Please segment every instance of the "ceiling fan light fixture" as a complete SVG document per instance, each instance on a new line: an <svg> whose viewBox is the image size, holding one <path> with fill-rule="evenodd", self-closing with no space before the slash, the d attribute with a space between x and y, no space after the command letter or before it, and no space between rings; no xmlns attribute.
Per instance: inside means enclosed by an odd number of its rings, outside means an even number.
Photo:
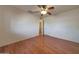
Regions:
<svg viewBox="0 0 79 59"><path fill-rule="evenodd" d="M43 15L47 14L47 11L43 11L45 10L41 11L41 15L42 13Z"/></svg>

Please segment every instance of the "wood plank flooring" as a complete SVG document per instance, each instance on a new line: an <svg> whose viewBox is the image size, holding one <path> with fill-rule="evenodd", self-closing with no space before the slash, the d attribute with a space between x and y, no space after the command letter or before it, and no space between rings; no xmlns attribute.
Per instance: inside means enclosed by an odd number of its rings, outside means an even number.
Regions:
<svg viewBox="0 0 79 59"><path fill-rule="evenodd" d="M8 45L5 46L0 48L0 52L3 53L17 54L79 54L79 43L77 43L65 40L60 39L53 37L51 37L46 35L44 36L38 36L25 40L12 44Z"/></svg>

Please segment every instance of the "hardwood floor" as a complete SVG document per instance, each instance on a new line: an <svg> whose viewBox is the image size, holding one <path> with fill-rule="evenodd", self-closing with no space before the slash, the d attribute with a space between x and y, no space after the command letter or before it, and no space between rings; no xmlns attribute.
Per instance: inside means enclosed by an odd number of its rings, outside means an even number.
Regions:
<svg viewBox="0 0 79 59"><path fill-rule="evenodd" d="M0 52L2 53L6 53L17 54L78 54L79 52L79 43L77 43L69 41L56 38L45 35L44 37L42 36L36 36L36 37L25 40L12 44L5 46L0 48Z"/></svg>

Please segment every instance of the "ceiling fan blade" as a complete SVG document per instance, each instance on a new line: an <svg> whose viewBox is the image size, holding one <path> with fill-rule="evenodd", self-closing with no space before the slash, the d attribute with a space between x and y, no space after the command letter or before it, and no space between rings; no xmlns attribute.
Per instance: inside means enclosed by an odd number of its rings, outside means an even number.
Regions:
<svg viewBox="0 0 79 59"><path fill-rule="evenodd" d="M36 5L41 8L42 7L44 9L48 8L47 7L47 5Z"/></svg>
<svg viewBox="0 0 79 59"><path fill-rule="evenodd" d="M37 5L37 6L41 8L41 5Z"/></svg>
<svg viewBox="0 0 79 59"><path fill-rule="evenodd" d="M45 10L47 7L46 5L42 5L42 6Z"/></svg>
<svg viewBox="0 0 79 59"><path fill-rule="evenodd" d="M27 12L32 13L39 13L39 11L30 11L30 10Z"/></svg>
<svg viewBox="0 0 79 59"><path fill-rule="evenodd" d="M51 10L49 9L54 9L54 7L50 7L47 9Z"/></svg>
<svg viewBox="0 0 79 59"><path fill-rule="evenodd" d="M49 12L47 12L48 15L53 15Z"/></svg>

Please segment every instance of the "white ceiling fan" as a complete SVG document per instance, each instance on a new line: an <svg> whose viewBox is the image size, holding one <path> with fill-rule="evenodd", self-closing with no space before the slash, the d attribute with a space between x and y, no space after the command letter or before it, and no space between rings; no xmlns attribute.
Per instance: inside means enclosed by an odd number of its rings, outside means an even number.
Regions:
<svg viewBox="0 0 79 59"><path fill-rule="evenodd" d="M53 11L54 7L51 5L37 5L38 9L32 10L28 10L28 12L34 14L32 13L36 13L45 14L52 15L52 13L54 10Z"/></svg>

